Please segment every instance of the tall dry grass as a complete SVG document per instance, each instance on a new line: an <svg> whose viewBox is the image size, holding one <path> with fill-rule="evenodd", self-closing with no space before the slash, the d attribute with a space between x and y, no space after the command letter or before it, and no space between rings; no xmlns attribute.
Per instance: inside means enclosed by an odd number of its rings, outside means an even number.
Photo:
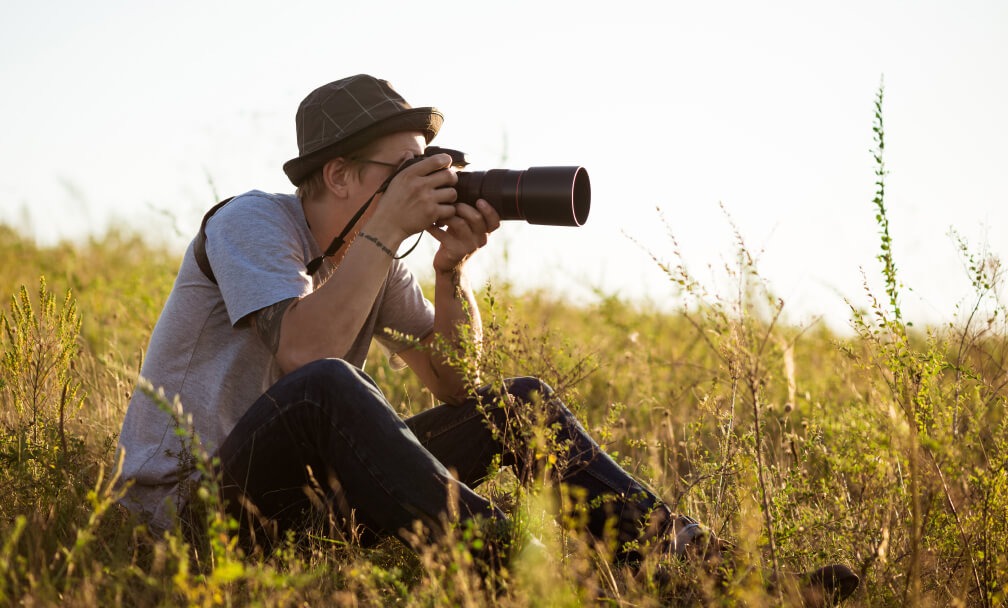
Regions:
<svg viewBox="0 0 1008 608"><path fill-rule="evenodd" d="M819 325L797 327L782 322L784 305L760 275L738 228L737 255L721 271L718 284L734 286L725 293L702 283L682 262L671 234L668 251L651 252L679 293L682 310L669 314L608 294L591 305L573 306L553 294L520 292L510 284L486 285L479 297L486 330L484 351L451 353L462 370L485 381L511 375L537 375L552 386L619 463L654 487L675 509L704 521L737 545L735 563L721 587L693 564L673 564L679 584L663 597L653 580L612 569L584 537L555 517L556 506L543 486L522 487L503 469L481 489L545 544L546 551L524 551L488 585L468 554L472 530L414 553L393 540L366 549L349 539L319 535L289 543L265 558L244 557L233 542L231 525L208 500L209 544L191 548L178 529L156 536L115 508L113 445L151 329L173 281L178 256L146 245L138 236L113 232L84 243L42 248L10 229L0 228L0 295L4 300L0 394L0 605L276 605L651 606L667 601L690 605L787 605L795 599L765 584L775 571L802 571L830 561L850 564L864 581L851 605L892 606L1002 606L1008 595L1008 422L1005 417L1008 356L1003 271L997 256L954 235L976 295L952 324L914 328L900 309L902 286L893 254L885 197L884 130L880 88L874 122L877 191L873 207L880 234L879 261L884 294L864 293L865 306L851 306L851 335L838 335ZM432 399L412 377L375 362L368 369L400 413L411 414L431 405Z"/></svg>

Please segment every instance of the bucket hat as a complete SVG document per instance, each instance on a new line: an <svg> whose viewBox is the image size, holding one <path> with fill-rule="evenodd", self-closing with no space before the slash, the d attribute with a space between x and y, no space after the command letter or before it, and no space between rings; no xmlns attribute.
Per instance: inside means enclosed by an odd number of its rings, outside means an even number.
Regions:
<svg viewBox="0 0 1008 608"><path fill-rule="evenodd" d="M295 187L331 159L363 147L378 137L402 131L417 131L423 133L428 143L435 137L443 122L443 114L434 107L413 108L385 81L363 73L329 83L311 92L301 103L296 114L297 139L299 155L283 164L283 170Z"/></svg>

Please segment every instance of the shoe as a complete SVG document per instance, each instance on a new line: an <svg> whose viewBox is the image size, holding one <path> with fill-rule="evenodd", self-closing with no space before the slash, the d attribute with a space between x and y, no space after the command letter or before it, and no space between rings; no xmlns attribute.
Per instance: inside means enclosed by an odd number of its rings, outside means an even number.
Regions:
<svg viewBox="0 0 1008 608"><path fill-rule="evenodd" d="M674 515L662 504L653 520L658 524L643 539L644 548L628 551L619 556L618 562L631 566L632 570L639 574L645 552L658 554L681 564L690 563L701 567L710 575L718 586L727 583L725 567L729 569L734 548L732 544L716 536L711 529L692 518L684 515ZM782 582L801 599L802 605L811 608L834 606L850 597L859 586L860 579L850 568L842 564L831 564L801 575L792 574L783 576ZM657 588L681 594L684 590L676 581L679 576L667 561L652 572L652 579ZM776 581L771 581L768 591L772 591L777 585Z"/></svg>
<svg viewBox="0 0 1008 608"><path fill-rule="evenodd" d="M671 519L663 532L664 539L655 544L668 557L674 556L678 561L696 564L705 569L714 579L716 587L727 583L725 567L729 569L734 548L732 544L716 536L711 529L684 515L678 515ZM830 564L801 575L785 575L784 580L806 608L823 608L837 605L850 597L858 588L860 580L856 573L844 564ZM659 588L672 589L677 588L674 582L675 574L667 568L658 568L653 574L654 580ZM768 591L777 586L772 582Z"/></svg>
<svg viewBox="0 0 1008 608"><path fill-rule="evenodd" d="M820 568L801 577L799 585L803 605L807 607L834 606L850 597L858 588L860 581L859 577L848 567L842 564L831 564Z"/></svg>
<svg viewBox="0 0 1008 608"><path fill-rule="evenodd" d="M772 579L768 587L768 591L775 592L782 588L786 596L801 600L801 605L807 608L823 608L837 605L851 596L859 585L860 579L850 568L842 564L830 564L804 574L782 572L781 579Z"/></svg>
<svg viewBox="0 0 1008 608"><path fill-rule="evenodd" d="M731 544L716 537L710 529L689 517L684 515L677 515L674 520L675 540L665 541L667 552L681 559L691 560L701 563L710 570L712 566L717 567L730 557L732 550ZM804 607L815 608L836 605L850 597L859 586L860 579L850 568L842 564L831 564L797 577L796 584Z"/></svg>

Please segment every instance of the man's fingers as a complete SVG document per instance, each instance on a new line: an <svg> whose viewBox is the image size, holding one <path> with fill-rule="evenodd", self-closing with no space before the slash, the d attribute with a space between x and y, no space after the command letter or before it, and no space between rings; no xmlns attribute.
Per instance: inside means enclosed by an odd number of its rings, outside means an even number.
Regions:
<svg viewBox="0 0 1008 608"><path fill-rule="evenodd" d="M430 157L426 157L401 171L400 174L421 179L425 188L444 188L448 186L454 186L457 182L457 177L451 169L451 156L446 154L438 154ZM455 201L453 196L449 202Z"/></svg>
<svg viewBox="0 0 1008 608"><path fill-rule="evenodd" d="M445 229L442 228L436 225L433 225L426 228L425 227L425 231L436 239L439 243L443 243L450 238Z"/></svg>
<svg viewBox="0 0 1008 608"><path fill-rule="evenodd" d="M439 203L436 212L436 219L435 223L443 224L447 224L448 221L456 216L456 212L455 205L448 203Z"/></svg>
<svg viewBox="0 0 1008 608"><path fill-rule="evenodd" d="M485 233L489 232L486 220L482 212L476 208L467 204L457 204L455 207L456 216L464 220L474 233Z"/></svg>
<svg viewBox="0 0 1008 608"><path fill-rule="evenodd" d="M494 207L484 199L479 199L476 203L476 207L482 215L488 232L492 232L499 228L501 220L500 216Z"/></svg>
<svg viewBox="0 0 1008 608"><path fill-rule="evenodd" d="M436 154L422 159L407 168L403 169L402 173L424 176L434 173L441 169L445 169L451 166L451 157L447 154Z"/></svg>
<svg viewBox="0 0 1008 608"><path fill-rule="evenodd" d="M471 252L487 243L487 235L485 231L480 229L474 229L469 220L463 218L456 215L426 229L433 236L442 244L451 243Z"/></svg>

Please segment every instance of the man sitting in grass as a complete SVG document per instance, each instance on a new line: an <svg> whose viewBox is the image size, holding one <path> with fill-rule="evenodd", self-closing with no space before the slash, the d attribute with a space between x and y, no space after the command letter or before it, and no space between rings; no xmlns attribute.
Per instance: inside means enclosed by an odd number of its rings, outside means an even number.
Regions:
<svg viewBox="0 0 1008 608"><path fill-rule="evenodd" d="M222 499L228 514L239 522L239 537L248 550L269 549L278 541L328 522L350 528L364 542L393 534L410 543L438 541L458 525L473 525L489 539L474 556L489 568L507 560L509 536L506 514L474 490L497 457L525 482L539 476L548 462L551 478L574 499L587 533L609 545L613 562L637 567L647 552L717 559L721 547L708 530L687 517L675 516L655 494L605 455L565 406L537 379L519 378L474 391L443 354L449 346L479 348L481 316L465 274L466 263L499 226L500 216L486 201L457 205L451 156L435 154L399 170L403 162L421 156L442 125L442 113L431 107L413 108L383 80L360 74L318 87L301 103L296 119L299 155L283 165L297 195L247 192L217 209L186 253L175 284L152 335L141 376L180 401L204 447L216 457ZM200 473L175 427L177 422L150 391L137 391L129 404L118 443L124 455L125 506L155 529L168 529L193 509ZM394 366L407 365L443 404L403 421L362 368L372 339L385 348ZM406 239L423 231L435 238L433 304L425 298L412 274L394 254ZM555 447L550 458L535 457L528 419L553 430ZM816 583L828 593L850 592L858 580L849 570L831 570Z"/></svg>

